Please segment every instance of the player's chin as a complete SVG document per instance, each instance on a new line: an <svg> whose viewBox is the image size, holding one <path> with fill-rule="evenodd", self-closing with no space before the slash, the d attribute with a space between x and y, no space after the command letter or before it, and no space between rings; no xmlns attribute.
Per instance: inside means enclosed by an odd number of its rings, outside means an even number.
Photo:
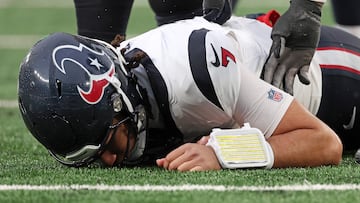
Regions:
<svg viewBox="0 0 360 203"><path fill-rule="evenodd" d="M122 154L116 154L108 153L104 152L101 157L101 162L102 162L104 167L121 167L124 159L124 155Z"/></svg>

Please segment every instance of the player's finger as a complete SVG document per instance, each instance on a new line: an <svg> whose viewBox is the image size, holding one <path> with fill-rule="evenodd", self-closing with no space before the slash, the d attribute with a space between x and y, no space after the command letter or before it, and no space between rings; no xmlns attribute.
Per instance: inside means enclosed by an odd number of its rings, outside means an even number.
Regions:
<svg viewBox="0 0 360 203"><path fill-rule="evenodd" d="M165 158L163 158L163 159L159 161L159 164L161 164L160 168L161 167L165 169L168 169L170 162Z"/></svg>
<svg viewBox="0 0 360 203"><path fill-rule="evenodd" d="M274 73L278 65L278 60L274 55L273 53L272 53L266 63L263 70L263 80L269 83L271 83L274 75Z"/></svg>
<svg viewBox="0 0 360 203"><path fill-rule="evenodd" d="M303 66L300 70L298 74L299 75L299 79L303 84L308 85L310 84L310 81L308 73L309 69L309 65L304 65L306 66Z"/></svg>
<svg viewBox="0 0 360 203"><path fill-rule="evenodd" d="M273 42L271 48L271 53L273 53L276 58L279 58L281 54L280 55L282 47L282 42L284 39L284 38L277 35L273 35L272 38Z"/></svg>
<svg viewBox="0 0 360 203"><path fill-rule="evenodd" d="M278 68L276 70L274 74L274 78L273 76L271 84L274 85L274 86L279 88L284 77L287 69L285 64L280 64Z"/></svg>
<svg viewBox="0 0 360 203"><path fill-rule="evenodd" d="M282 57L285 52L286 48L285 46L286 42L286 39L284 37L280 37L280 47L279 54L278 58Z"/></svg>
<svg viewBox="0 0 360 203"><path fill-rule="evenodd" d="M293 86L295 77L297 73L297 68L290 68L286 73L284 80L284 90L288 93L292 95L293 95Z"/></svg>
<svg viewBox="0 0 360 203"><path fill-rule="evenodd" d="M200 166L196 166L192 168L188 171L204 171L206 170L202 167Z"/></svg>
<svg viewBox="0 0 360 203"><path fill-rule="evenodd" d="M158 159L157 158L156 163L158 166L159 167L163 167L164 166L165 158L160 158L162 159Z"/></svg>
<svg viewBox="0 0 360 203"><path fill-rule="evenodd" d="M206 145L207 144L210 137L211 136L204 136L199 140L198 139L197 144Z"/></svg>
<svg viewBox="0 0 360 203"><path fill-rule="evenodd" d="M167 154L165 158L170 162L174 160L178 157L184 154L188 146L186 146L190 144L188 143L189 144L185 144L180 146L172 151L168 154Z"/></svg>
<svg viewBox="0 0 360 203"><path fill-rule="evenodd" d="M169 161L169 166L167 167L169 171L170 170L179 170L179 167L183 164L189 161L191 161L191 157L186 153L185 153L180 156L179 156L175 159L171 161Z"/></svg>
<svg viewBox="0 0 360 203"><path fill-rule="evenodd" d="M178 172L179 171L190 171L195 168L197 168L199 171L202 167L199 166L197 161L195 160L190 160L185 162L184 162L180 165L177 167Z"/></svg>

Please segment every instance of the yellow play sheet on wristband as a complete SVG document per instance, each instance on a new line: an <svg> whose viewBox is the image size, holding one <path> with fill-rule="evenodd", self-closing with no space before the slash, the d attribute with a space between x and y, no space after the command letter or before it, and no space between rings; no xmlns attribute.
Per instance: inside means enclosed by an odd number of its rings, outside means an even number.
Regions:
<svg viewBox="0 0 360 203"><path fill-rule="evenodd" d="M235 163L244 162L266 162L266 153L264 148L257 134L243 134L241 135L216 135L216 139L218 143L220 151L223 161L228 162L237 162Z"/></svg>
<svg viewBox="0 0 360 203"><path fill-rule="evenodd" d="M232 129L224 129L214 128L210 134L210 137L206 145L212 147L222 168L234 169L239 168L271 168L274 161L273 152L270 145L266 140L262 132L257 128L252 128L249 123L244 123L244 125L242 128Z"/></svg>

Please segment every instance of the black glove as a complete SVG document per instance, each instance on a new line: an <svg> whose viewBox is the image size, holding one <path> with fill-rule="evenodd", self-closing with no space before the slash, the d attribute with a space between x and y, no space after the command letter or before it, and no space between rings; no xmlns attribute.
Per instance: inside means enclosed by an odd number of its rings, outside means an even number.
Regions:
<svg viewBox="0 0 360 203"><path fill-rule="evenodd" d="M279 87L283 81L283 87L286 92L293 94L293 85L296 74L301 82L306 85L311 84L308 75L309 66L318 44L320 33L320 24L322 3L314 2L310 0L292 0L289 8L279 19L274 26L271 35L273 42L271 48L269 57L264 67L262 76L264 80L272 84L277 87Z"/></svg>
<svg viewBox="0 0 360 203"><path fill-rule="evenodd" d="M223 24L231 17L232 13L232 1L230 0L203 0L203 6L204 18L209 21L217 23L221 25Z"/></svg>

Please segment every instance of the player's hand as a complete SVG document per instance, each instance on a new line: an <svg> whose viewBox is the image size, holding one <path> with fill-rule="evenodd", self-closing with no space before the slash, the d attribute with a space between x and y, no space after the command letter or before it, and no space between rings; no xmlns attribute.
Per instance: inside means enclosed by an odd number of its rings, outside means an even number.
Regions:
<svg viewBox="0 0 360 203"><path fill-rule="evenodd" d="M314 2L310 0L292 0L289 8L279 19L274 26L271 35L273 42L271 48L269 57L264 67L262 76L264 80L279 88L283 82L283 89L288 93L293 94L293 84L296 75L298 75L301 82L306 85L311 84L308 75L309 66L318 44L320 33L320 29L321 11L322 3Z"/></svg>
<svg viewBox="0 0 360 203"><path fill-rule="evenodd" d="M209 21L217 23L221 25L223 24L231 17L232 13L232 0L203 0L203 6L204 18Z"/></svg>
<svg viewBox="0 0 360 203"><path fill-rule="evenodd" d="M182 145L171 152L164 158L156 160L158 166L168 170L189 171L200 171L213 170L217 170L221 169L220 165L214 151L211 147L206 146L202 144L192 143L189 143Z"/></svg>

